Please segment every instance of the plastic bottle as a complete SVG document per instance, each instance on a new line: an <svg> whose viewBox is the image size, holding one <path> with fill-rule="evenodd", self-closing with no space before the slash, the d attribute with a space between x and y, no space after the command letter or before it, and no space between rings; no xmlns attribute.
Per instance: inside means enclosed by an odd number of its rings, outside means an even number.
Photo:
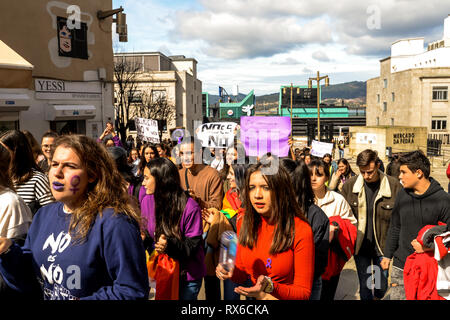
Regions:
<svg viewBox="0 0 450 320"><path fill-rule="evenodd" d="M234 268L236 256L237 248L237 236L235 232L231 231L226 231L221 234L220 248L219 263L226 271L230 271Z"/></svg>

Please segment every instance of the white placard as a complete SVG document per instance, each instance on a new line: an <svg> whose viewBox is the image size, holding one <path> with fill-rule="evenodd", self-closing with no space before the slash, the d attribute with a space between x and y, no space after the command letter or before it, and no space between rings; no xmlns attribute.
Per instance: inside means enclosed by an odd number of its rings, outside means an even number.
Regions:
<svg viewBox="0 0 450 320"><path fill-rule="evenodd" d="M333 147L333 143L320 142L315 140L313 140L312 143L311 153L313 156L322 157L326 154L332 154Z"/></svg>
<svg viewBox="0 0 450 320"><path fill-rule="evenodd" d="M136 117L135 120L136 129L138 137L143 141L149 142L152 143L160 143L160 141L158 131L158 123L156 120L150 119L140 118Z"/></svg>
<svg viewBox="0 0 450 320"><path fill-rule="evenodd" d="M356 133L356 143L365 144L376 144L377 142L377 136L376 134L366 133Z"/></svg>
<svg viewBox="0 0 450 320"><path fill-rule="evenodd" d="M199 126L196 130L196 137L202 141L202 147L227 148L233 144L234 137L238 128L237 123L231 122L216 122L212 123L206 123Z"/></svg>

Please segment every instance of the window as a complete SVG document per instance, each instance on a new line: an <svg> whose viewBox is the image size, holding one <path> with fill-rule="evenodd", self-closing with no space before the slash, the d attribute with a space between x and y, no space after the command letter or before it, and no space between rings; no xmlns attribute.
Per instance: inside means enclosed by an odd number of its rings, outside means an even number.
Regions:
<svg viewBox="0 0 450 320"><path fill-rule="evenodd" d="M441 86L437 87L433 87L432 98L433 101L446 101L448 98L448 87L446 86Z"/></svg>
<svg viewBox="0 0 450 320"><path fill-rule="evenodd" d="M391 118L391 126L394 126L394 118Z"/></svg>
<svg viewBox="0 0 450 320"><path fill-rule="evenodd" d="M141 90L131 90L133 91L128 91L128 102L131 103L141 103L142 101L142 94Z"/></svg>
<svg viewBox="0 0 450 320"><path fill-rule="evenodd" d="M392 102L396 101L395 100L395 94L396 93L392 92Z"/></svg>
<svg viewBox="0 0 450 320"><path fill-rule="evenodd" d="M165 90L153 90L151 91L152 95L152 101L153 103L157 103L165 101L167 99L167 95Z"/></svg>
<svg viewBox="0 0 450 320"><path fill-rule="evenodd" d="M386 112L387 110L387 102L383 102L383 112Z"/></svg>
<svg viewBox="0 0 450 320"><path fill-rule="evenodd" d="M80 23L80 28L69 29L67 25L67 19L63 17L57 17L57 28L58 48L58 52L59 56L69 57L76 58L84 59L88 59L87 38L87 23Z"/></svg>
<svg viewBox="0 0 450 320"><path fill-rule="evenodd" d="M447 121L443 119L432 119L431 129L434 130L446 130L447 128Z"/></svg>
<svg viewBox="0 0 450 320"><path fill-rule="evenodd" d="M377 103L380 103L380 94L377 94Z"/></svg>
<svg viewBox="0 0 450 320"><path fill-rule="evenodd" d="M376 125L379 126L379 117L376 117Z"/></svg>
<svg viewBox="0 0 450 320"><path fill-rule="evenodd" d="M388 82L386 78L385 80L384 78L383 83L384 88L387 88L387 84Z"/></svg>

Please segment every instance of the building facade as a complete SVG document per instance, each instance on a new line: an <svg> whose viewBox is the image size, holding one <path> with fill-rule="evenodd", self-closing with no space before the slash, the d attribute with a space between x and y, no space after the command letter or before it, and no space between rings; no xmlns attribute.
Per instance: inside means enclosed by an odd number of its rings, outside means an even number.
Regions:
<svg viewBox="0 0 450 320"><path fill-rule="evenodd" d="M441 140L443 144L450 144L450 132L448 124L450 117L450 104L448 98L448 89L450 85L450 16L444 20L444 33L442 39L431 43L424 47L424 38L415 38L399 40L392 44L390 57L380 60L380 76L367 81L367 126L400 126L423 127L428 128L428 138Z"/></svg>
<svg viewBox="0 0 450 320"><path fill-rule="evenodd" d="M130 104L131 109L138 106L144 102L143 97L152 97L149 99L165 98L168 105L172 105L175 114L171 117L169 122L165 123L162 137L163 139L170 138L170 130L174 128L182 128L188 130L193 133L199 122L201 124L203 119L202 104L202 83L197 77L197 66L198 62L194 59L183 56L166 56L160 52L146 52L142 53L115 53L114 56L115 63L128 63L138 66L135 79L136 85L133 96L135 102ZM115 90L118 90L117 77L115 80ZM133 130L129 134L136 134ZM165 120L163 119L153 119L156 120Z"/></svg>
<svg viewBox="0 0 450 320"><path fill-rule="evenodd" d="M112 16L101 19L97 17L98 12L112 10L112 0L90 1L91 0L49 1L21 0L23 1L0 1L0 39L12 50L33 66L31 80L20 88L14 87L4 81L0 82L0 128L28 130L39 140L44 132L51 129L61 133L79 133L94 137L100 136L107 121L114 121L113 96L113 85ZM6 66L1 60L0 65Z"/></svg>

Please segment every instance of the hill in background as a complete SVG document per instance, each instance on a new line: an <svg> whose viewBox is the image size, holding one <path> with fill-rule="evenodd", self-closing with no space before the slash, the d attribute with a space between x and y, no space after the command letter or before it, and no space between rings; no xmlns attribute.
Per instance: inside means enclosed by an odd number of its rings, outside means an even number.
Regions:
<svg viewBox="0 0 450 320"><path fill-rule="evenodd" d="M329 87L321 86L322 94L322 103L341 105L343 98L346 105L361 105L365 104L366 96L366 82L360 81L354 81L345 83L330 85ZM278 106L279 100L279 92L271 94L256 96L256 106ZM218 102L220 96L209 94L209 105L214 104ZM240 93L236 100L240 101L247 95Z"/></svg>

